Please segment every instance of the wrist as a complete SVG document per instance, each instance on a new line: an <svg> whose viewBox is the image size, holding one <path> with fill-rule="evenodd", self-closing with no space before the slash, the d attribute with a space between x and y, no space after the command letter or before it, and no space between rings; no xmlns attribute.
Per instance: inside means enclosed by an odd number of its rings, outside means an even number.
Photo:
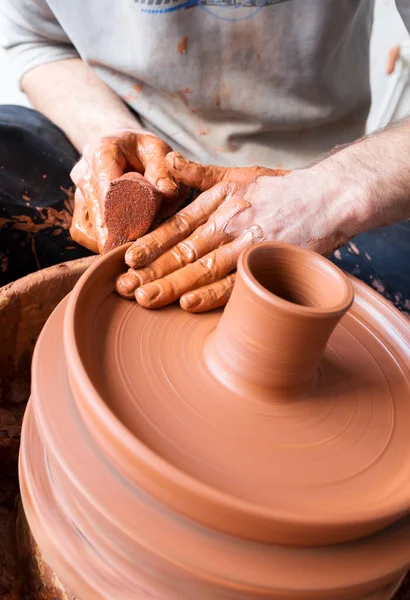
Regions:
<svg viewBox="0 0 410 600"><path fill-rule="evenodd" d="M410 144L409 140L410 130L410 119L406 119L387 128L361 139L324 160L330 170L336 173L343 179L345 201L352 212L356 224L353 228L355 234L410 218Z"/></svg>
<svg viewBox="0 0 410 600"><path fill-rule="evenodd" d="M363 163L353 150L354 144L342 151L330 156L314 167L318 169L320 177L328 181L330 206L330 215L334 225L345 234L347 240L369 229L381 225L381 216L377 208L381 206L379 200L380 194L378 174L370 165Z"/></svg>
<svg viewBox="0 0 410 600"><path fill-rule="evenodd" d="M305 197L306 213L309 217L310 222L314 224L312 240L313 244L308 245L317 251L325 255L329 254L346 243L350 239L365 230L369 212L366 197L359 182L345 174L343 165L328 158L300 172L300 185Z"/></svg>
<svg viewBox="0 0 410 600"><path fill-rule="evenodd" d="M88 138L82 149L84 151L85 146L92 146L99 145L104 138L115 138L124 136L132 133L145 134L150 133L143 129L141 123L136 118L132 117L129 119L116 119L105 122L104 124L100 123L96 123L95 126L91 126L88 132Z"/></svg>

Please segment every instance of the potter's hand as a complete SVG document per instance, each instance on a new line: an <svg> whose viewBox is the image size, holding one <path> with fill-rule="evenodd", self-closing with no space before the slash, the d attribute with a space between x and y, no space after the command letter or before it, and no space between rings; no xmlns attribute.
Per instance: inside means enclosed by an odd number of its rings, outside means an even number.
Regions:
<svg viewBox="0 0 410 600"><path fill-rule="evenodd" d="M77 187L75 194L75 208L71 230L71 234L74 240L96 252L103 252L107 237L107 225L104 217L105 203L111 183L128 171L133 170L144 176L148 186L152 187L152 193L157 195L164 202L161 211L164 215L171 214L180 206L186 195L186 191L183 185L176 182L165 161L165 157L171 150L170 146L153 134L138 130L120 130L112 135L106 136L94 143L86 145L81 159L72 170L71 176Z"/></svg>
<svg viewBox="0 0 410 600"><path fill-rule="evenodd" d="M117 279L117 291L125 297L132 298L134 294L139 304L147 308L161 307L180 299L181 307L192 312L200 312L224 305L228 299L233 285L233 276L240 253L251 244L262 241L282 241L309 248L322 254L329 254L358 232L363 224L363 203L367 195L354 169L348 172L340 162L339 155L327 159L309 168L288 173L257 169L229 169L196 165L187 161L177 154L173 153L166 158L171 171L177 180L194 187L213 185L186 208L151 233L141 238L128 249L125 258L131 269Z"/></svg>
<svg viewBox="0 0 410 600"><path fill-rule="evenodd" d="M154 308L168 304L181 297L181 307L196 312L207 310L226 304L234 283L236 262L239 255L248 245L267 238L258 223L253 222L252 202L248 196L252 186L264 177L268 182L289 172L258 167L236 168L223 168L189 162L176 152L167 156L167 163L176 180L194 189L205 191L198 199L150 234L142 238L127 251L126 263L133 268L117 279L117 291L126 298L134 298L145 307ZM266 209L266 203L259 200L262 210ZM151 285L144 285L155 280L159 280Z"/></svg>

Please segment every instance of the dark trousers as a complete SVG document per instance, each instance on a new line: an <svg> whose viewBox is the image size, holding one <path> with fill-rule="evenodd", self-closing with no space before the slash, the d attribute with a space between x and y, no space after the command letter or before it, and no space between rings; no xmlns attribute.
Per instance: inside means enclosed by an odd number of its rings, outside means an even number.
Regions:
<svg viewBox="0 0 410 600"><path fill-rule="evenodd" d="M89 252L72 241L69 232L73 208L73 193L74 187L69 174L78 157L78 153L60 129L39 113L24 107L2 105L0 109L0 287L31 272L65 261L87 256Z"/></svg>
<svg viewBox="0 0 410 600"><path fill-rule="evenodd" d="M69 174L72 167L78 159L78 153L60 130L47 119L36 111L16 106L0 106L0 286L36 270L64 261L86 256L91 253L71 241L69 233L73 204L73 187ZM410 221L360 235L338 251L331 260L340 267L364 281L394 303L397 308L410 314Z"/></svg>

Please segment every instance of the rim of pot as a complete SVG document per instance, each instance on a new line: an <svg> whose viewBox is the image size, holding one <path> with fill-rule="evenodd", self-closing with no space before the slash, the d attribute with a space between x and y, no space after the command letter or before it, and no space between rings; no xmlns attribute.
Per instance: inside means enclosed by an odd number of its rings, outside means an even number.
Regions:
<svg viewBox="0 0 410 600"><path fill-rule="evenodd" d="M263 242L249 247L239 257L238 265L242 278L250 288L254 292L265 301L271 304L275 309L280 309L296 316L305 316L315 318L331 318L348 310L354 301L354 293L352 285L346 276L339 268L324 257L308 249L282 242ZM316 266L316 275L322 286L327 275L329 285L333 283L338 286L338 302L320 306L316 305L312 306L296 302L283 298L275 292L268 289L259 281L255 273L255 268L251 263L262 253L270 253L268 259L274 261L275 254L288 257L294 262L299 257L305 259L305 263L301 269L305 270L310 267Z"/></svg>

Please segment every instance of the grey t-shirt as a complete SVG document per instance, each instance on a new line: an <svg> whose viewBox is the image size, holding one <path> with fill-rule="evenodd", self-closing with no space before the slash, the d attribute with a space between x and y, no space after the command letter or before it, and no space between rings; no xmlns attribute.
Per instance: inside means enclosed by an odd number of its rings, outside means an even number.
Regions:
<svg viewBox="0 0 410 600"><path fill-rule="evenodd" d="M369 44L373 13L373 0L0 0L0 34L19 75L42 63L79 56L138 113L145 126L168 140L172 146L203 162L244 165L259 164L275 167L295 167L304 165L335 145L347 142L363 134L370 103L369 64ZM410 26L409 0L397 0L398 8Z"/></svg>

